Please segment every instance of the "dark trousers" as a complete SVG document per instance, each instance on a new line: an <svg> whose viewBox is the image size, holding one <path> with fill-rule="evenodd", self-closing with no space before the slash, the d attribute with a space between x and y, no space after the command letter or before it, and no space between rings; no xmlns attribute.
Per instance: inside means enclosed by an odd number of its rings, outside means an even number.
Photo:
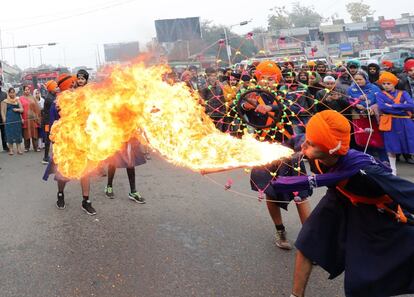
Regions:
<svg viewBox="0 0 414 297"><path fill-rule="evenodd" d="M45 132L44 145L45 143L44 156L44 160L49 159L50 142L49 136L50 134L49 132Z"/></svg>
<svg viewBox="0 0 414 297"><path fill-rule="evenodd" d="M7 142L6 139L5 126L2 121L0 117L0 130L2 146L3 150L9 151L8 150Z"/></svg>

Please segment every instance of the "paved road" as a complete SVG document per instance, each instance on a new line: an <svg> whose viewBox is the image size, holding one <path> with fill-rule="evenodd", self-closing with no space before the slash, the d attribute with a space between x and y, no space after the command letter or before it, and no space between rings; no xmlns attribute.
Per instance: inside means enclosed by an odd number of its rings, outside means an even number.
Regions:
<svg viewBox="0 0 414 297"><path fill-rule="evenodd" d="M55 181L43 182L41 176L44 169L39 154L31 152L24 155L10 157L5 153L0 154L0 249L0 297L96 296L100 297L169 296L289 296L295 252L287 252L277 249L271 240L274 231L264 203L259 203L248 187L248 175L242 170L230 173L212 175L207 178L181 168L177 168L154 156L152 161L137 169L137 186L149 202L144 205L137 205L127 199L128 183L124 170L117 172L114 185L116 199L108 200L103 193L106 178L98 178L93 181L91 197L99 215L92 217L88 216L80 210L80 184L72 181L66 191L67 209L62 211L55 208L56 186ZM328 282L326 273L316 267L311 279L308 296L343 296L342 277ZM293 205L291 210L284 215L290 238L295 239L301 225ZM252 196L248 197L224 191L223 186L230 176L234 181L233 190ZM413 167L403 164L400 168L402 175L414 179ZM312 199L313 205L321 198L320 190Z"/></svg>

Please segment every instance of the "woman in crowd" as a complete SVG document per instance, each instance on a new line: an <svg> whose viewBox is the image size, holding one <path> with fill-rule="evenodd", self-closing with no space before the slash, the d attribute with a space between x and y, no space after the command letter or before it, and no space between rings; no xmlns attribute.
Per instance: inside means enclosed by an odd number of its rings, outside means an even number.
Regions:
<svg viewBox="0 0 414 297"><path fill-rule="evenodd" d="M39 139L38 129L40 126L40 109L38 104L30 93L30 89L29 86L23 86L23 96L20 97L20 100L23 107L23 132L25 148L25 151L28 152L30 148L30 143L32 140L33 151L39 151L38 146L38 137Z"/></svg>
<svg viewBox="0 0 414 297"><path fill-rule="evenodd" d="M15 88L10 88L8 91L7 98L1 102L1 115L2 119L5 124L6 138L9 150L9 156L14 154L13 148L13 144L16 144L17 154L23 154L22 149L22 118L23 108L19 100L16 96Z"/></svg>
<svg viewBox="0 0 414 297"><path fill-rule="evenodd" d="M38 104L40 109L40 117L42 114L42 112L44 108L44 102L45 102L44 98L41 97L41 92L37 89L35 89L33 93L33 96ZM39 136L38 147L40 148L44 148L45 144L44 145L45 133L43 127L43 125L39 125L38 132Z"/></svg>
<svg viewBox="0 0 414 297"><path fill-rule="evenodd" d="M368 64L368 72L369 80L371 83L375 83L378 81L380 74L380 67L377 62L373 61Z"/></svg>
<svg viewBox="0 0 414 297"><path fill-rule="evenodd" d="M358 145L360 150L367 147L367 153L378 157L382 161L388 162L388 158L385 150L382 137L378 129L378 123L376 115L378 115L378 107L376 103L376 93L381 92L378 86L369 82L368 76L364 71L360 70L353 75L355 81L348 90L348 95L350 98L350 102L355 108L355 115L353 116L354 134L356 144ZM370 138L371 131L372 133Z"/></svg>
<svg viewBox="0 0 414 297"><path fill-rule="evenodd" d="M380 130L383 131L385 147L387 152L393 174L397 175L396 162L396 154L414 154L414 123L412 120L412 112L414 112L414 101L407 92L395 89L395 87L398 83L398 78L393 74L389 72L383 72L378 81L382 86L385 91L376 94L379 109L382 113L380 123Z"/></svg>
<svg viewBox="0 0 414 297"><path fill-rule="evenodd" d="M310 71L312 72L309 72L309 83L308 92L311 97L314 98L316 97L316 93L320 90L325 88L324 87L321 83L322 81L322 79L318 72L314 71Z"/></svg>
<svg viewBox="0 0 414 297"><path fill-rule="evenodd" d="M309 78L308 71L302 70L298 73L298 79L297 79L301 86L302 87L306 89L309 83Z"/></svg>

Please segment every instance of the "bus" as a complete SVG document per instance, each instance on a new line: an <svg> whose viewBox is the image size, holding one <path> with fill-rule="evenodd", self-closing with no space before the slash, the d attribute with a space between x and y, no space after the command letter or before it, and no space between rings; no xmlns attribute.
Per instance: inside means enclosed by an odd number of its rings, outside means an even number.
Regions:
<svg viewBox="0 0 414 297"><path fill-rule="evenodd" d="M52 80L57 80L60 74L66 73L70 73L69 69L66 67L59 67L57 68L49 68L32 70L24 72L24 73L21 79L21 84L25 86L29 86L29 87L32 93L33 92L35 88L40 89L40 86L45 84L47 81Z"/></svg>

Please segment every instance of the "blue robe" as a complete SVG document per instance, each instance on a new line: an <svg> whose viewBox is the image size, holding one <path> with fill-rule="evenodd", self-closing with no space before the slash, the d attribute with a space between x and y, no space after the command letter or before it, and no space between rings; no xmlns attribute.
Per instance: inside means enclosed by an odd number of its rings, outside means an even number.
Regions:
<svg viewBox="0 0 414 297"><path fill-rule="evenodd" d="M386 150L391 153L414 154L414 121L410 118L393 118L391 131L387 131L383 132L384 142ZM414 112L414 101L407 92L403 91L403 94L399 104L397 104L383 93L381 92L376 95L378 105L381 112L385 114L400 116L409 116L408 112ZM395 91L389 94L395 98L397 97L398 91ZM386 105L391 103L391 107Z"/></svg>
<svg viewBox="0 0 414 297"><path fill-rule="evenodd" d="M68 181L70 180L64 177L57 171L57 167L53 160L53 152L50 157L49 162L45 170L44 174L42 178L46 182L51 174L55 174L55 180L64 181ZM49 123L50 129L51 129L55 121L59 121L60 117L56 103L56 99L52 104L50 108L49 115Z"/></svg>
<svg viewBox="0 0 414 297"><path fill-rule="evenodd" d="M389 195L395 203L399 203L409 217L414 211L414 184L391 174L389 169L383 165L378 163L370 156L351 149L348 154L340 159L334 167L328 169L327 174L318 174L312 177L303 176L299 177L281 177L273 183L274 190L278 192L289 192L293 190L302 190L322 186L328 186L328 190L302 227L295 245L304 255L327 271L332 279L345 272L345 295L349 297L382 297L414 293L414 226L397 222L397 220L389 215L378 211L375 205L359 204L355 206L345 197L337 191L335 187L340 181L348 179L347 190L355 194L373 198L385 194Z"/></svg>
<svg viewBox="0 0 414 297"><path fill-rule="evenodd" d="M301 174L306 173L306 169L303 163L296 159L290 159L292 160L276 161L267 165L253 168L251 172L250 182L252 191L262 191L266 194L268 199L279 201L281 202L277 205L287 210L288 203L296 197L300 197L301 199L305 199L313 193L309 190L300 191L298 194L293 192L287 193L276 193L270 183L275 180L276 176L291 176L300 174L294 169L300 167ZM288 140L284 135L277 131L270 131L265 139L269 141L273 141L269 136L274 136L274 140L293 148L295 145L293 139ZM263 115L252 110L246 112L246 116L249 118L249 122L259 125L263 125L266 123L267 115ZM273 105L274 101L274 97L265 95L261 97L266 105L271 105L274 112L278 109L278 105ZM291 134L293 134L292 127L286 123L283 127ZM284 100L283 105L286 106L290 106L294 105L294 101ZM285 114L290 113L290 109L285 109ZM282 120L282 122L287 120Z"/></svg>

